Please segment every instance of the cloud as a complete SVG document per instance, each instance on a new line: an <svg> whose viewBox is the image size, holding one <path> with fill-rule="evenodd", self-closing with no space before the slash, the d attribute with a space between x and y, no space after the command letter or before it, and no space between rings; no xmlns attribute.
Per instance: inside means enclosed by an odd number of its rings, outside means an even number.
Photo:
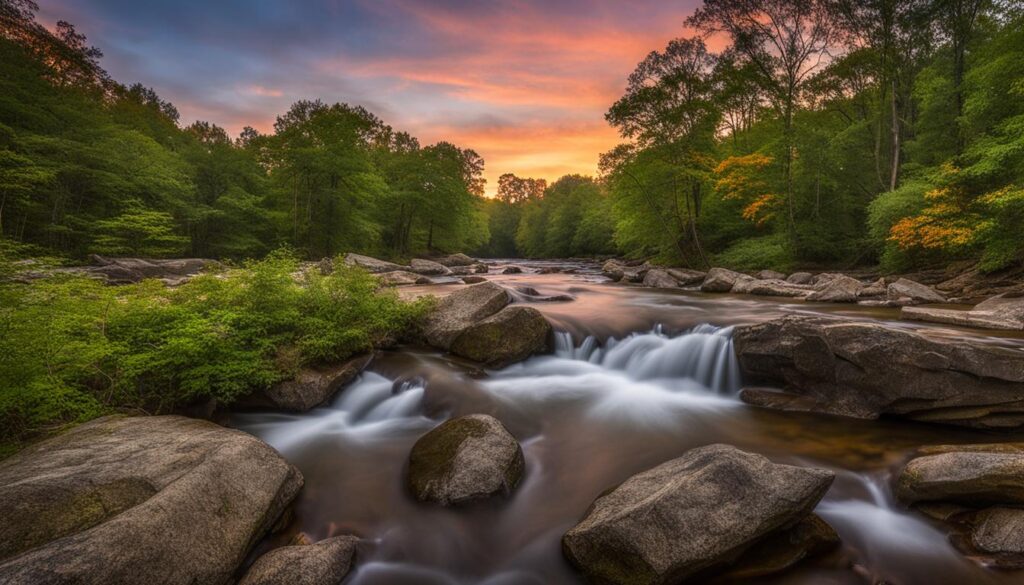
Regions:
<svg viewBox="0 0 1024 585"><path fill-rule="evenodd" d="M567 172L595 173L598 155L616 144L617 136L603 121L604 112L622 94L628 74L648 52L661 48L673 37L686 35L682 24L699 0L666 3L662 0L511 0L500 2L469 0L228 0L222 1L42 0L41 21L70 20L106 53L104 65L118 81L146 83L177 105L186 124L195 119L210 120L236 133L246 124L268 132L275 118L299 98L362 104L395 128L411 131L425 144L444 139L475 150L485 158L491 193L503 172L554 179Z"/></svg>

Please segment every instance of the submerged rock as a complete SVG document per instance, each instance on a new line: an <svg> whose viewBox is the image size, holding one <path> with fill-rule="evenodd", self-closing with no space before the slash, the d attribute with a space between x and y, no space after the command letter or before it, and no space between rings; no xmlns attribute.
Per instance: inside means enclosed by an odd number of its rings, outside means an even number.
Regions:
<svg viewBox="0 0 1024 585"><path fill-rule="evenodd" d="M787 391L810 398L802 405L811 405L822 412L862 418L875 418L885 413L923 421L987 428L1016 428L1024 425L1024 353L967 339L957 341L934 338L872 322L858 322L844 319L806 316L788 316L761 324L736 326L733 336L734 346L742 372L748 381L784 387Z"/></svg>
<svg viewBox="0 0 1024 585"><path fill-rule="evenodd" d="M712 268L707 274L701 286L701 290L705 292L731 292L738 281L753 281L754 279L747 275L723 268Z"/></svg>
<svg viewBox="0 0 1024 585"><path fill-rule="evenodd" d="M235 406L242 408L271 408L297 412L304 412L328 402L334 395L358 376L372 360L373 355L369 353L351 358L340 363L303 368L293 379L280 382L265 390L254 393L238 401Z"/></svg>
<svg viewBox="0 0 1024 585"><path fill-rule="evenodd" d="M908 298L911 303L945 303L947 299L930 287L905 278L901 278L887 286L887 296L889 300L895 301Z"/></svg>
<svg viewBox="0 0 1024 585"><path fill-rule="evenodd" d="M349 265L358 266L372 273L383 273L395 271L407 271L408 267L370 257L363 255L352 253L347 253L344 258L344 262Z"/></svg>
<svg viewBox="0 0 1024 585"><path fill-rule="evenodd" d="M203 421L174 416L151 417L107 417L81 425L64 434L31 446L0 463L0 582L12 585L50 583L125 583L218 585L228 582L253 545L267 532L302 486L302 475L272 448L251 435Z"/></svg>
<svg viewBox="0 0 1024 585"><path fill-rule="evenodd" d="M339 585L351 568L352 562L359 539L353 536L337 536L312 544L286 546L275 549L259 557L241 580L238 585Z"/></svg>
<svg viewBox="0 0 1024 585"><path fill-rule="evenodd" d="M563 536L563 551L567 558L596 583L660 584L677 583L727 569L755 544L773 534L790 528L807 518L832 483L834 476L831 471L776 464L761 456L744 452L727 445L711 445L690 450L683 456L633 476L595 501L582 520Z"/></svg>
<svg viewBox="0 0 1024 585"><path fill-rule="evenodd" d="M677 288L679 284L667 271L660 269L649 269L644 277L642 282L644 286L656 288Z"/></svg>
<svg viewBox="0 0 1024 585"><path fill-rule="evenodd" d="M483 320L465 328L451 344L450 350L453 354L475 360L489 366L497 368L522 360L536 353L540 353L548 349L548 341L552 331L551 326L541 313L532 307L518 306L510 306Z"/></svg>
<svg viewBox="0 0 1024 585"><path fill-rule="evenodd" d="M794 566L804 559L814 557L832 551L842 543L835 529L815 514L810 514L791 528L779 531L757 543L747 550L725 575L725 579L751 579L765 576L780 572Z"/></svg>
<svg viewBox="0 0 1024 585"><path fill-rule="evenodd" d="M523 273L523 268L516 266L509 266L502 270L501 274L519 274Z"/></svg>
<svg viewBox="0 0 1024 585"><path fill-rule="evenodd" d="M413 447L409 457L408 482L414 496L421 501L435 502L444 505L454 505L499 494L507 494L518 485L526 464L520 445L498 420L488 415L477 414L451 419L432 430L418 440Z"/></svg>
<svg viewBox="0 0 1024 585"><path fill-rule="evenodd" d="M417 274L429 276L441 276L451 274L452 271L447 267L439 263L423 259L413 259L410 263L410 271Z"/></svg>
<svg viewBox="0 0 1024 585"><path fill-rule="evenodd" d="M486 278L481 276L477 276L473 275L474 276L466 276L461 279L465 284L476 284L480 283L487 282Z"/></svg>

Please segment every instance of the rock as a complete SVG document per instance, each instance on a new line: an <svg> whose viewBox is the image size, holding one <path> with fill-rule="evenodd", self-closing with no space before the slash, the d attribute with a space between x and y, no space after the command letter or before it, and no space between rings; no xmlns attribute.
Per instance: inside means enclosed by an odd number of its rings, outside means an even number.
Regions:
<svg viewBox="0 0 1024 585"><path fill-rule="evenodd" d="M487 274L490 270L488 265L483 263L479 263L472 266L476 274Z"/></svg>
<svg viewBox="0 0 1024 585"><path fill-rule="evenodd" d="M483 320L469 326L459 333L450 346L450 351L454 354L480 362L488 366L498 368L525 359L531 355L546 351L552 331L551 326L541 313L532 307L520 306L510 306Z"/></svg>
<svg viewBox="0 0 1024 585"><path fill-rule="evenodd" d="M176 259L109 258L93 254L90 258L96 266L72 269L72 270L102 277L110 284L126 284L140 282L147 278L180 280L181 278L193 276L209 268L218 268L223 266L216 260L192 258Z"/></svg>
<svg viewBox="0 0 1024 585"><path fill-rule="evenodd" d="M423 259L413 259L410 263L410 272L427 276L438 276L449 275L452 271L447 267L439 263Z"/></svg>
<svg viewBox="0 0 1024 585"><path fill-rule="evenodd" d="M995 561L1006 568L1020 568L1024 559L1024 510L1013 508L996 507L984 510L975 517L970 537L971 543L975 549L1000 557L1010 557L1010 563Z"/></svg>
<svg viewBox="0 0 1024 585"><path fill-rule="evenodd" d="M647 272L651 267L647 262L637 265L633 265L617 260L612 259L605 262L602 268L602 273L607 277L617 282L642 282Z"/></svg>
<svg viewBox="0 0 1024 585"><path fill-rule="evenodd" d="M302 485L302 475L269 446L249 434L197 420L174 416L146 417L105 417L79 426L66 433L27 448L0 463L0 582L11 585L49 583L130 583L219 585L229 581L252 547L270 529Z"/></svg>
<svg viewBox="0 0 1024 585"><path fill-rule="evenodd" d="M811 273L805 272L796 272L787 277L786 281L792 284L797 284L802 285L811 284L814 277Z"/></svg>
<svg viewBox="0 0 1024 585"><path fill-rule="evenodd" d="M457 276L462 276L476 274L474 266L456 266L454 267L446 267L448 271L448 275Z"/></svg>
<svg viewBox="0 0 1024 585"><path fill-rule="evenodd" d="M507 290L497 284L485 282L454 292L440 301L434 311L427 317L424 328L425 340L431 345L440 349L448 350L457 337L470 326L478 323L495 314L511 302L511 298Z"/></svg>
<svg viewBox="0 0 1024 585"><path fill-rule="evenodd" d="M954 340L934 338L872 322L860 322L843 319L794 315L758 324L736 326L732 342L746 381L779 387L808 398L821 412L863 418L875 418L883 414L897 415L915 420L987 428L1016 428L1024 425L1024 352L994 346L970 339Z"/></svg>
<svg viewBox="0 0 1024 585"><path fill-rule="evenodd" d="M679 284L667 271L660 269L649 269L644 277L642 282L644 287L663 288L677 288Z"/></svg>
<svg viewBox="0 0 1024 585"><path fill-rule="evenodd" d="M1024 504L1024 448L1021 444L998 445L950 446L931 447L921 451L922 455L911 459L900 473L896 488L896 496L903 502L909 504L928 501L937 501L958 503L974 506L985 504L1000 504L1019 505Z"/></svg>
<svg viewBox="0 0 1024 585"><path fill-rule="evenodd" d="M425 276L401 270L382 273L377 275L378 282L383 286L405 286L414 285L433 284L432 280Z"/></svg>
<svg viewBox="0 0 1024 585"><path fill-rule="evenodd" d="M905 319L944 323L964 326L1006 330L1024 330L1024 296L1004 294L993 297L976 305L972 310L941 309L925 307L906 307L901 312L901 318Z"/></svg>
<svg viewBox="0 0 1024 585"><path fill-rule="evenodd" d="M689 269L671 268L666 270L667 273L678 282L680 286L686 286L701 283L706 278L707 273L702 271Z"/></svg>
<svg viewBox="0 0 1024 585"><path fill-rule="evenodd" d="M477 263L476 260L462 253L458 253L436 258L433 261L446 267L465 266L471 266Z"/></svg>
<svg viewBox="0 0 1024 585"><path fill-rule="evenodd" d="M740 289L749 294L765 296L771 296L801 298L806 296L812 292L811 287L804 285L795 285L782 280L774 279L772 280L763 280L741 281L737 285Z"/></svg>
<svg viewBox="0 0 1024 585"><path fill-rule="evenodd" d="M258 558L238 584L242 585L339 585L351 568L353 558L359 538L352 536L337 536L312 544L300 546L285 546L272 550Z"/></svg>
<svg viewBox="0 0 1024 585"><path fill-rule="evenodd" d="M476 414L448 420L419 439L411 449L408 471L408 482L413 494L418 500L438 503L447 506L511 492L521 479L526 464L520 445L499 421L488 415Z"/></svg>
<svg viewBox="0 0 1024 585"><path fill-rule="evenodd" d="M344 260L346 264L351 265L358 266L372 273L383 273L395 271L406 271L407 267L402 266L389 262L362 255L351 253L345 255Z"/></svg>
<svg viewBox="0 0 1024 585"><path fill-rule="evenodd" d="M270 408L298 412L305 412L330 401L334 395L358 376L372 360L373 354L366 353L335 364L304 368L292 379L277 383L265 390L256 392L236 402L235 406L241 408Z"/></svg>
<svg viewBox="0 0 1024 585"><path fill-rule="evenodd" d="M711 268L701 286L701 290L705 292L730 292L736 283L743 280L752 281L752 277L723 268Z"/></svg>
<svg viewBox="0 0 1024 585"><path fill-rule="evenodd" d="M945 303L946 299L940 294L930 287L904 278L901 278L887 286L887 296L889 300L909 299L915 303L925 304L930 303Z"/></svg>
<svg viewBox="0 0 1024 585"><path fill-rule="evenodd" d="M516 300L527 302L563 302L574 301L576 298L569 294L549 295L544 295L534 287L520 286L515 288L515 292Z"/></svg>
<svg viewBox="0 0 1024 585"><path fill-rule="evenodd" d="M537 274L555 274L561 272L561 269L558 267L546 266L548 267L542 267L537 270Z"/></svg>
<svg viewBox="0 0 1024 585"><path fill-rule="evenodd" d="M806 301L821 302L856 302L861 291L864 287L863 283L851 277L841 274L824 274L819 276L814 285L815 290L806 297Z"/></svg>
<svg viewBox="0 0 1024 585"><path fill-rule="evenodd" d="M501 274L519 274L523 273L523 268L516 266L509 266L502 270Z"/></svg>
<svg viewBox="0 0 1024 585"><path fill-rule="evenodd" d="M763 270L755 274L755 278L761 280L786 280L787 276L786 274L777 271L771 270Z"/></svg>
<svg viewBox="0 0 1024 585"><path fill-rule="evenodd" d="M466 276L461 279L465 284L476 284L484 282L488 282L486 278L479 276Z"/></svg>
<svg viewBox="0 0 1024 585"><path fill-rule="evenodd" d="M881 297L887 295L887 286L885 280L880 277L877 281L861 289L858 295L861 298Z"/></svg>
<svg viewBox="0 0 1024 585"><path fill-rule="evenodd" d="M571 562L596 583L662 584L685 582L688 578L726 569L753 545L775 533L792 527L808 516L832 483L835 474L826 470L775 464L760 455L749 454L727 445L711 445L690 450L680 457L633 476L595 501L581 522L563 536L563 552Z"/></svg>
<svg viewBox="0 0 1024 585"><path fill-rule="evenodd" d="M783 571L795 565L804 559L824 554L838 547L841 542L838 534L829 524L815 514L810 514L791 528L777 532L754 545L744 553L736 563L725 575L725 579L751 579L765 576Z"/></svg>

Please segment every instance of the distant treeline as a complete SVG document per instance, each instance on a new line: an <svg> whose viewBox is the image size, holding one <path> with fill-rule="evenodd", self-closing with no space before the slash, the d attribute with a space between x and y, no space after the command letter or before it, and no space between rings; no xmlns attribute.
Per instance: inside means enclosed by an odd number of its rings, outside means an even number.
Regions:
<svg viewBox="0 0 1024 585"><path fill-rule="evenodd" d="M478 247L489 239L483 212L483 161L475 152L444 142L424 147L411 135L392 129L362 107L300 100L276 120L273 134L265 135L247 127L236 140L216 125L203 121L181 128L175 107L141 84L126 86L112 80L99 64L101 53L64 21L52 32L35 21L36 4L26 0L0 0L0 233L9 246L33 246L64 256L80 257L88 253L154 256L258 257L275 248L287 245L310 257L330 256L341 251L360 251L398 257L431 250L454 251Z"/></svg>
<svg viewBox="0 0 1024 585"><path fill-rule="evenodd" d="M881 263L890 270L903 270L961 259L980 259L984 269L996 269L1024 259L1024 5L1018 2L982 0L707 0L686 23L698 36L673 40L664 49L650 53L629 78L625 94L605 115L627 142L602 155L600 182L569 176L548 187L537 181L507 176L499 187L500 200L490 203L491 252L501 255L558 256L614 252L697 266L716 264L745 268ZM730 40L724 52L710 53L703 40L709 35Z"/></svg>

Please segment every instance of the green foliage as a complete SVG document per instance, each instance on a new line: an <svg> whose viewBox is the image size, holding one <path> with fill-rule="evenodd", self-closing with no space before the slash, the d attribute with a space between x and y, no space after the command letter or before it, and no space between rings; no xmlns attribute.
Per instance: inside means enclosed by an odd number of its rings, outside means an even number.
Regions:
<svg viewBox="0 0 1024 585"><path fill-rule="evenodd" d="M146 209L139 205L133 205L131 209L115 217L95 222L95 235L91 249L100 254L145 256L158 257L179 255L188 244L188 239L174 234L174 219L170 214Z"/></svg>
<svg viewBox="0 0 1024 585"><path fill-rule="evenodd" d="M738 270L752 270L769 269L781 271L787 271L792 268L792 261L784 234L774 234L755 238L740 240L715 257L716 265L722 266Z"/></svg>
<svg viewBox="0 0 1024 585"><path fill-rule="evenodd" d="M212 398L224 403L290 376L302 365L339 359L390 343L413 328L428 306L428 301L402 303L393 291L380 291L374 276L336 261L340 268L326 277L314 269L299 273L298 261L284 253L276 253L222 274L200 276L179 287L170 289L155 280L124 287L109 287L87 278L51 278L28 285L12 284L0 286L0 442L18 441L120 408L162 413L194 401Z"/></svg>

